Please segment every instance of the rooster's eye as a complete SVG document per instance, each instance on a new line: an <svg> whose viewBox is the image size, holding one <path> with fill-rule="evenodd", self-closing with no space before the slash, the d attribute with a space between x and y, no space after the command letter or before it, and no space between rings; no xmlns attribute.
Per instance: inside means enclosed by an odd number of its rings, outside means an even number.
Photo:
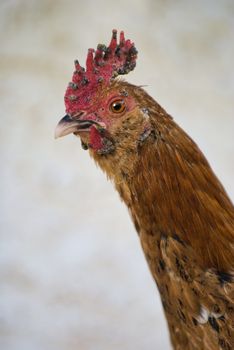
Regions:
<svg viewBox="0 0 234 350"><path fill-rule="evenodd" d="M112 102L110 106L110 110L114 113L121 113L125 110L126 106L125 108L125 104L124 100L116 100Z"/></svg>

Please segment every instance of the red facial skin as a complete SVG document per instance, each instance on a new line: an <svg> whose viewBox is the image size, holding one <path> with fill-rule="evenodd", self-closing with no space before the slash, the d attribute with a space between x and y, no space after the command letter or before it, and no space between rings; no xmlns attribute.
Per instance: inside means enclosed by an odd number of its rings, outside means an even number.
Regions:
<svg viewBox="0 0 234 350"><path fill-rule="evenodd" d="M111 90L104 98L100 96L92 103L90 103L90 106L78 120L92 120L98 123L100 125L92 125L88 130L82 131L78 131L77 134L81 137L82 141L95 151L101 151L104 146L104 139L111 139L114 131L118 128L118 125L121 125L121 120L130 112L136 107L136 102L132 96L124 96L125 92L121 91L118 92ZM111 109L111 105L117 101L123 101L125 107L122 112L115 112ZM74 112L75 113L71 116L75 118L78 113Z"/></svg>

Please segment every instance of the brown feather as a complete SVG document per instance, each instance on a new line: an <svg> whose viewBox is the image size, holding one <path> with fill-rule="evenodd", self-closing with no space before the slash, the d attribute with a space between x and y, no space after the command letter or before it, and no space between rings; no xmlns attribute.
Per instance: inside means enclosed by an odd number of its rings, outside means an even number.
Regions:
<svg viewBox="0 0 234 350"><path fill-rule="evenodd" d="M142 89L123 82L113 82L110 88L114 90L124 89L136 100L136 108L124 116L116 125L113 132L116 148L112 154L100 155L90 150L91 155L114 183L122 199L128 206L136 228L151 272L158 286L169 327L174 349L223 349L230 350L234 348L234 278L232 274L234 270L234 208L223 187L213 172L204 156L198 147L191 139L155 101Z"/></svg>

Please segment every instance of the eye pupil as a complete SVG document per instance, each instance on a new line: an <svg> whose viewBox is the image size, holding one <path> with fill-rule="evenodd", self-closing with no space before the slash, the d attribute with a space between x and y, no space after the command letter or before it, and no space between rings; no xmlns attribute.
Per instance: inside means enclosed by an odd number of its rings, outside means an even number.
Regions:
<svg viewBox="0 0 234 350"><path fill-rule="evenodd" d="M117 111L121 110L122 106L122 103L118 102L113 104L113 108L116 112Z"/></svg>
<svg viewBox="0 0 234 350"><path fill-rule="evenodd" d="M125 104L123 100L120 100L112 102L111 106L110 107L112 112L116 113L120 113L124 111L125 109Z"/></svg>

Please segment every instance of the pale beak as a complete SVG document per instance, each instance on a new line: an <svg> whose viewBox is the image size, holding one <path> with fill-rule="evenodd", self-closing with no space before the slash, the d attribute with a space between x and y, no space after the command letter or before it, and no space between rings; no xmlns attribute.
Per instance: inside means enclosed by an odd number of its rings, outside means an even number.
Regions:
<svg viewBox="0 0 234 350"><path fill-rule="evenodd" d="M77 126L78 124L76 120L72 119L69 115L65 115L59 122L56 127L55 132L55 139L65 136L76 131L77 130Z"/></svg>
<svg viewBox="0 0 234 350"><path fill-rule="evenodd" d="M95 122L87 120L74 119L68 115L65 115L59 122L56 127L55 132L55 139L65 136L71 133L74 133L82 131L87 131L94 122L95 124Z"/></svg>

